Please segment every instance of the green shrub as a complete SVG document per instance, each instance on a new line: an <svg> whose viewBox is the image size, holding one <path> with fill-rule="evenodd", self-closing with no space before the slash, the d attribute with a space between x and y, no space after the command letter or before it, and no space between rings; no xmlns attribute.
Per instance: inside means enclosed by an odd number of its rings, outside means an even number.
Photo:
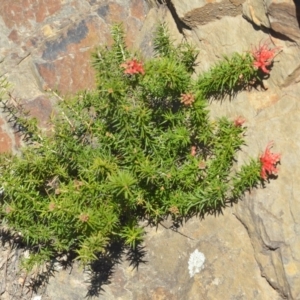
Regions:
<svg viewBox="0 0 300 300"><path fill-rule="evenodd" d="M224 55L224 59L216 64L211 70L205 73L199 78L197 83L198 87L203 93L207 97L222 98L226 95L233 96L237 92L241 90L249 87L260 81L259 71L253 67L254 59L252 54L248 52L243 54L235 53L230 57Z"/></svg>
<svg viewBox="0 0 300 300"><path fill-rule="evenodd" d="M265 41L256 48L243 54L235 53L229 57L224 55L223 60L216 63L211 69L200 76L197 81L197 88L202 91L203 95L207 98L223 99L225 95L234 96L239 91L260 85L261 87L265 88L263 84L262 79L267 77L270 72L269 68L271 68L275 57L280 51L280 47L270 47L270 41Z"/></svg>
<svg viewBox="0 0 300 300"><path fill-rule="evenodd" d="M112 33L114 44L110 49L98 48L93 55L93 64L97 74L97 89L93 91L84 91L72 98L59 102L59 112L52 120L52 131L46 135L40 132L34 123L29 123L30 143L21 149L21 154L17 156L6 155L1 157L1 185L4 189L1 201L1 215L10 228L20 233L26 243L35 250L26 262L27 269L63 253L75 252L83 264L90 263L114 241L121 241L131 247L136 247L143 239L144 230L139 225L139 221L145 219L155 223L170 215L174 220L219 211L229 202L237 200L246 190L255 186L260 180L261 162L254 158L239 171L234 166L236 153L243 144L244 129L240 123L224 118L212 122L209 117L207 102L202 96L213 90L221 92L237 83L234 75L227 85L218 85L211 89L199 79L193 80L191 76L197 54L191 45L183 44L176 48L172 46L165 25L160 25L154 43L157 56L143 63L140 57L129 52L125 45L123 33L120 26L114 26ZM236 77L242 70L233 70ZM25 130L27 120L22 118Z"/></svg>

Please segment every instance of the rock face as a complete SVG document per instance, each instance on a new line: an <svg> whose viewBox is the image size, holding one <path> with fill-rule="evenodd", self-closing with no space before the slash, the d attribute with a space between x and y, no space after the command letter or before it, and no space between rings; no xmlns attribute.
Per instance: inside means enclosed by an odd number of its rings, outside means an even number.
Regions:
<svg viewBox="0 0 300 300"><path fill-rule="evenodd" d="M96 45L109 43L110 26L115 22L124 21L127 34L128 45L132 45L135 33L141 26L147 11L146 3L138 0L130 1L83 1L59 0L45 1L27 0L22 3L18 1L9 2L1 0L0 5L1 42L0 55L5 61L2 67L7 66L6 70L20 65L25 60L30 60L31 66L35 73L36 80L39 87L49 88L56 88L63 92L73 92L80 89L92 87L94 83L94 75L89 64L91 51Z"/></svg>
<svg viewBox="0 0 300 300"><path fill-rule="evenodd" d="M256 90L240 92L234 99L211 103L211 117L216 118L224 115L232 118L243 116L247 121L247 144L239 154L238 161L242 162L252 156L260 155L269 141L274 140L274 151L282 154L279 176L264 188L259 188L246 195L244 199L231 208L227 208L222 216L207 216L205 220L192 219L176 231L171 230L168 222L157 228L149 228L144 247L137 255L141 263L135 269L131 266L133 254L122 255L117 250L113 274L111 265L100 264L93 274L82 273L75 264L72 272L61 270L52 277L46 290L41 295L42 299L82 299L87 294L94 294L97 299L280 299L300 300L300 251L300 202L298 198L300 187L296 180L300 175L299 161L300 143L298 138L300 131L299 113L300 73L300 51L298 45L300 38L300 8L293 0L184 0L149 1L135 0L120 1L75 0L21 1L0 1L0 70L14 85L13 97L21 98L26 108L39 118L42 126L50 114L55 101L46 91L50 89L57 89L64 93L73 93L83 88L94 87L93 72L89 65L90 53L96 45L110 42L109 27L115 21L125 21L128 45L141 49L146 58L152 54L151 36L155 26L161 19L167 23L175 42L184 38L199 47L197 74L206 71L225 54L248 51L261 43L268 43L281 49L269 77L264 82L267 90ZM2 115L0 122L0 151L5 151L19 147L20 141ZM11 291L1 286L3 299L10 299ZM205 260L198 259L190 260L192 253L200 253ZM191 270L200 271L194 274Z"/></svg>
<svg viewBox="0 0 300 300"><path fill-rule="evenodd" d="M41 120L46 120L52 110L53 99L44 93L50 89L57 90L63 93L73 93L79 90L94 87L94 74L90 64L90 54L98 44L110 44L110 28L113 23L124 21L128 45L132 46L142 25L149 7L146 2L141 0L108 1L90 0L57 0L41 1L37 0L13 1L0 0L0 76L4 74L13 85L14 97L21 97L29 110L34 109L33 114ZM15 150L19 144L18 137L8 130L4 130L0 132L1 143L0 152L4 152L11 148ZM7 124L3 118L0 125L3 129Z"/></svg>
<svg viewBox="0 0 300 300"><path fill-rule="evenodd" d="M281 0L277 1L271 0L264 1L254 0L248 0L243 7L244 16L255 24L260 27L264 27L270 29L281 38L287 40L296 41L300 39L299 26L300 15L299 12L299 4L297 5L297 1L291 1Z"/></svg>
<svg viewBox="0 0 300 300"><path fill-rule="evenodd" d="M298 214L299 201L296 196L299 187L295 183L293 178L298 175L297 158L299 147L296 136L298 120L298 100L299 86L293 85L285 89L277 90L270 89L266 92L260 92L242 93L231 102L221 104L217 103L212 104L212 109L215 117L220 115L235 116L243 115L247 120L247 145L240 154L239 160L247 160L248 155L257 155L263 151L266 144L271 140L275 141L275 149L281 151L282 155L279 177L275 180L270 182L265 189L258 189L253 191L242 201L234 207L234 214L247 229L254 251L256 260L261 270L261 274L280 295L288 299L299 299L298 271L300 266L297 258L299 241L298 228L299 219ZM291 124L295 130L289 130ZM283 133L288 131L288 134Z"/></svg>
<svg viewBox="0 0 300 300"><path fill-rule="evenodd" d="M134 269L127 257L123 255L123 260L116 269L110 284L101 286L105 292L98 298L102 300L129 299L147 300L152 299L174 300L187 299L192 300L205 299L209 300L222 299L272 299L277 300L282 299L274 289L273 290L262 276L253 255L253 251L250 240L246 231L229 209L224 215L217 218L211 217L201 221L195 218L186 223L177 233L169 228L171 223L165 222L158 229L152 228L147 229L147 236L144 250L146 255L141 259L145 262L139 264L138 269ZM51 299L57 299L57 290L54 290L54 280L51 279L48 294ZM202 254L203 260L192 259L194 252ZM65 275L65 282L71 282L73 277ZM77 299L83 299L85 290L82 290L82 297ZM194 273L189 270L199 271ZM70 299L62 297L58 299Z"/></svg>
<svg viewBox="0 0 300 300"><path fill-rule="evenodd" d="M169 2L174 8L178 16L185 24L191 28L193 28L198 25L202 25L219 20L226 16L230 16L234 17L241 14L242 10L241 4L246 0L220 0L212 1L208 0L188 1L173 0Z"/></svg>
<svg viewBox="0 0 300 300"><path fill-rule="evenodd" d="M293 178L297 178L298 170L298 162L296 158L299 148L296 135L299 129L298 109L299 79L299 51L298 44L300 31L299 26L299 12L293 1L261 1L249 0L236 3L243 13L232 16L227 13L209 22L201 22L205 19L190 23L187 16L196 15L208 8L212 8L212 4L202 0L196 9L193 5L176 5L177 1L172 1L178 16L189 28L182 28L183 33L187 39L197 44L200 51L198 72L203 72L219 59L222 53L229 55L234 51L244 51L251 50L254 46L267 41L277 47L281 47L282 52L278 55L270 76L266 81L267 91L254 91L241 93L233 100L220 103L211 103L212 117L218 117L224 115L233 118L242 114L247 120L247 146L240 155L241 161L247 159L248 155L259 155L270 140L275 140L276 149L282 149L282 164L279 177L264 189L255 190L240 203L234 207L234 214L247 230L254 250L254 254L262 275L281 297L292 299L300 299L298 247L299 243L298 227L299 219L297 194L298 186L294 182ZM227 5L227 1L213 1L214 9L221 9ZM292 124L293 130L288 129Z"/></svg>

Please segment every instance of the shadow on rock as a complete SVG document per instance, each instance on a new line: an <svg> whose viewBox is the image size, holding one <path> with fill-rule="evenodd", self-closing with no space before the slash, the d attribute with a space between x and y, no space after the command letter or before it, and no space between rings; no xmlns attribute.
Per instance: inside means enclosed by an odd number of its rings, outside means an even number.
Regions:
<svg viewBox="0 0 300 300"><path fill-rule="evenodd" d="M139 245L135 248L129 248L128 252L126 253L127 257L127 259L130 263L130 266L134 267L132 268L138 270L138 268L141 263L143 264L147 262L145 259L146 251L144 246Z"/></svg>
<svg viewBox="0 0 300 300"><path fill-rule="evenodd" d="M123 254L125 254L126 259L134 269L138 267L140 263L147 263L144 259L146 252L143 246L139 245L134 249L129 248L125 247L124 243L118 242L113 242L108 248L106 254L100 254L97 260L92 263L88 272L89 278L86 282L89 284L88 291L86 298L90 298L99 296L104 291L103 286L111 283L111 279L113 275L114 271L116 265L121 263Z"/></svg>
<svg viewBox="0 0 300 300"><path fill-rule="evenodd" d="M73 253L64 254L54 257L51 261L46 263L36 271L31 273L27 273L20 270L20 259L27 250L34 251L37 249L29 249L24 242L21 236L11 232L9 229L3 228L0 231L0 246L7 248L10 252L8 253L16 252L15 257L16 264L12 265L9 261L11 258L7 255L6 269L7 269L5 276L8 280L15 282L17 277L20 277L20 272L24 273L24 281L15 297L30 297L30 294L35 293L43 294L46 290L49 283L50 278L55 276L59 269L66 270L70 270L70 275L73 268L76 255ZM110 284L116 266L124 259L128 261L130 266L134 269L138 269L139 265L146 262L144 258L146 253L142 245L137 245L134 249L127 247L121 242L113 242L106 250L105 254L99 254L97 260L90 264L87 272L88 278L86 281L88 290L86 298L98 297L104 291L103 286ZM5 290L9 289L9 288L5 281ZM0 285L3 285L0 279Z"/></svg>
<svg viewBox="0 0 300 300"><path fill-rule="evenodd" d="M296 12L296 16L299 27L300 29L300 0L293 0L295 4Z"/></svg>
<svg viewBox="0 0 300 300"><path fill-rule="evenodd" d="M50 278L55 276L55 264L53 260L34 272L29 273L22 269L20 265L22 258L24 258L27 250L34 250L27 247L22 238L18 233L15 233L4 227L0 229L1 256L4 268L0 268L0 295L6 294L10 295L11 299L31 299L32 293L42 292L46 287L49 282Z"/></svg>

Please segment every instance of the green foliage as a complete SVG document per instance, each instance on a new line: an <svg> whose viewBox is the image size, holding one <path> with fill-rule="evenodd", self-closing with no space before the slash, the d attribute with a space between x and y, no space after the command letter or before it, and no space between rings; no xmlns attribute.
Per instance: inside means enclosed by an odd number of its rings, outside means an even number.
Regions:
<svg viewBox="0 0 300 300"><path fill-rule="evenodd" d="M126 60L129 54L125 43L125 37L123 29L121 24L115 24L112 28L111 33L113 40L113 44L111 53L113 53L117 61L121 62L125 60Z"/></svg>
<svg viewBox="0 0 300 300"><path fill-rule="evenodd" d="M97 89L80 93L71 99L60 102L59 112L52 121L52 134L44 135L33 126L27 126L35 142L21 149L21 156L1 156L1 186L5 189L1 201L1 216L11 228L21 233L28 246L35 246L37 250L25 264L28 269L54 256L73 251L84 264L94 261L98 253L104 252L113 241L122 241L130 247L136 247L143 239L143 228L139 227L139 221L145 218L155 223L170 215L176 220L197 214L202 215L220 210L229 202L238 199L246 190L255 186L259 181L260 164L258 160L252 160L239 171L234 168L235 154L243 143L244 128L225 118L211 122L204 95L214 92L223 92L237 84L238 77L243 72L245 80L250 80L250 71L243 64L243 69L236 68L228 75L229 81L211 88L210 80L220 71L214 71L195 81L190 77L197 56L192 46L184 43L175 48L170 40L165 25L160 25L154 43L157 56L144 64L143 68L131 59L137 56L128 52L125 45L123 32L121 26L115 26L112 32L114 43L110 49L98 48L93 55L93 64L97 74ZM227 60L224 75L229 69L229 65L238 60L251 60L247 56L235 56L234 60ZM123 65L141 68L125 73Z"/></svg>
<svg viewBox="0 0 300 300"><path fill-rule="evenodd" d="M186 90L188 89L190 82L190 76L183 65L178 63L175 59L167 57L163 57L154 61L149 61L145 67L147 71L145 75L141 84L144 92L145 96L152 100L155 99L160 99L160 101L167 98L171 100L175 97L178 101L178 96Z"/></svg>
<svg viewBox="0 0 300 300"><path fill-rule="evenodd" d="M248 52L243 54L235 53L230 57L224 55L224 59L216 64L212 69L200 76L197 83L197 87L202 91L205 97L223 98L226 94L231 96L235 94L236 92L255 84L258 81L260 81L259 70L255 69L253 66L254 59L251 53Z"/></svg>
<svg viewBox="0 0 300 300"><path fill-rule="evenodd" d="M0 96L1 98L4 97L9 87L9 84L5 77L1 77L0 75Z"/></svg>
<svg viewBox="0 0 300 300"><path fill-rule="evenodd" d="M165 23L161 23L157 28L155 37L154 42L154 49L156 57L165 57L170 58L176 61L181 63L181 65L185 68L187 72L192 73L194 72L195 62L199 53L194 46L186 42L183 42L175 46L173 41L171 40L169 32L167 27Z"/></svg>

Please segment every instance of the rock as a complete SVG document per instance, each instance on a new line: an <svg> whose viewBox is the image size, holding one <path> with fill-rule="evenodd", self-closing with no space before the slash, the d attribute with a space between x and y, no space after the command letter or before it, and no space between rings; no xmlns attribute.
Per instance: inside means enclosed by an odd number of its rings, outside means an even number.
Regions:
<svg viewBox="0 0 300 300"><path fill-rule="evenodd" d="M158 8L155 7L148 12L147 17L144 22L139 34L135 40L134 49L139 49L142 53L145 58L149 58L153 57L154 53L153 48L153 40L154 34L159 21L165 22L168 26L168 30L170 34L171 38L175 43L179 43L182 39L182 34L180 34L178 30L177 25L169 9L165 6L162 6Z"/></svg>
<svg viewBox="0 0 300 300"><path fill-rule="evenodd" d="M299 107L297 97L300 88L299 84L283 89L247 93L243 92L230 102L216 103L211 104L213 118L225 115L233 119L237 116L243 116L246 120L247 131L246 146L242 148L238 158L240 162L247 161L250 156L258 157L264 150L269 141L275 141L273 152L281 152L282 156L278 178L267 184L265 189L260 188L252 191L238 205L234 206L235 214L247 230L253 246L256 260L260 267L261 273L275 290L284 298L291 299L298 299L300 294L298 272L300 265L298 261L298 251L299 239L298 235L299 209L295 195L299 192L298 187L293 178L298 177L297 157L300 145L297 141L298 121L298 113ZM289 130L293 125L293 131ZM289 132L288 136L283 132ZM285 149L289 149L286 153Z"/></svg>
<svg viewBox="0 0 300 300"><path fill-rule="evenodd" d="M0 145L1 145L0 149L0 153L5 153L10 152L13 148L14 137L13 139L8 133L7 128L5 128L7 124L6 125L6 120L2 119L0 119Z"/></svg>
<svg viewBox="0 0 300 300"><path fill-rule="evenodd" d="M50 98L44 95L35 98L30 100L30 101L24 103L24 106L25 110L29 111L30 115L31 116L35 118L39 121L39 126L43 128L47 128L49 125L49 119L53 110L52 104Z"/></svg>
<svg viewBox="0 0 300 300"><path fill-rule="evenodd" d="M207 24L195 27L192 31L185 30L184 32L187 37L192 43L196 44L200 51L198 58L198 65L197 72L200 73L208 70L213 64L222 59L223 55L232 55L233 52L238 52L242 53L250 50L262 40L266 35L260 31L254 31L252 25L244 20L241 14L239 16L233 17L224 17L217 22L211 22Z"/></svg>
<svg viewBox="0 0 300 300"><path fill-rule="evenodd" d="M299 80L300 72L300 61L299 52L292 41L297 41L297 37L300 33L297 14L297 8L292 0L284 1L267 1L267 5L263 5L261 1L249 0L245 1L232 1L230 2L218 1L211 3L204 1L200 1L198 8L195 8L196 2L189 5L190 1L180 2L176 0L172 2L178 15L184 23L190 26L190 30L183 29L184 34L188 40L197 45L200 50L198 72L202 72L208 70L211 65L222 58L222 54L229 55L235 51L241 52L250 51L259 45L265 43L271 47L277 47L281 50L275 61L268 83L269 86L275 88L279 86L285 87ZM262 28L269 28L273 30L274 36L267 36L263 30L257 30L252 26L258 26ZM228 9L229 13L221 7L226 7L228 3L235 6L237 10ZM213 10L210 5L215 5L216 10L220 11L221 15ZM245 22L244 17L251 21L251 23ZM202 11L205 16L198 15ZM194 14L194 18L186 17ZM243 17L242 14L242 2L243 4Z"/></svg>
<svg viewBox="0 0 300 300"><path fill-rule="evenodd" d="M95 299L112 300L118 299L127 300L146 300L150 299L175 300L186 299L193 300L204 299L208 300L223 299L272 299L276 300L283 299L268 283L265 278L261 277L259 268L254 258L254 254L248 234L245 228L232 213L232 208L224 210L224 215L216 216L207 216L203 221L196 218L190 220L176 232L170 228L171 222L167 221L157 228L146 228L147 234L145 239L144 248L140 250L142 262L135 269L128 255L123 255L122 259L116 267L113 274L109 279L109 283L98 286L96 282L94 288L103 288L103 294L98 296ZM91 287L88 272L84 277L76 264L72 270L71 276L69 270L62 271L50 280L47 290L47 297L58 300L69 299L82 299ZM204 263L198 273L191 276L189 272L189 260L195 251L205 257ZM65 287L71 288L70 293ZM86 279L86 284L82 278Z"/></svg>
<svg viewBox="0 0 300 300"><path fill-rule="evenodd" d="M72 93L85 88L92 88L94 84L94 74L90 64L90 55L97 45L110 43L110 26L116 22L124 21L128 45L132 46L148 10L146 2L137 0L117 1L91 1L85 0L67 1L55 0L47 1L47 5L39 1L33 0L26 0L24 5L5 2L0 8L0 56L0 60L4 59L1 69L1 73L6 73L19 65L25 59L29 60L32 68L31 72L36 77L39 87L45 86L52 89L57 89L65 93ZM24 77L18 76L19 80L24 80ZM24 85L19 85L16 90L20 89ZM26 91L19 91L24 95Z"/></svg>
<svg viewBox="0 0 300 300"><path fill-rule="evenodd" d="M14 126L13 120L9 119L6 114L2 114L0 117L0 153L8 153L13 152L13 153L17 152L17 151L21 145L21 137L17 130Z"/></svg>
<svg viewBox="0 0 300 300"><path fill-rule="evenodd" d="M246 161L251 156L258 157L264 150L270 140L274 140L276 145L275 152L285 149L289 149L288 154L282 156L282 164L278 179L264 189L259 189L246 196L244 200L234 207L236 216L247 230L254 248L255 258L259 265L261 273L282 298L295 299L300 298L300 292L297 274L300 267L297 256L297 245L299 245L298 230L299 216L297 212L298 206L295 202L298 189L289 177L296 178L298 173L296 154L300 151L297 138L299 128L297 118L299 108L297 98L299 91L299 51L294 42L298 40L299 28L297 10L293 1L266 1L266 5L262 6L260 1L246 1L243 6L243 13L251 22L246 22L241 13L234 16L223 16L210 21L189 23L191 29L183 28L184 37L196 44L200 52L198 63L197 72L201 73L207 70L225 54L229 55L235 51L241 52L250 50L263 43L267 43L272 47L277 47L282 50L276 58L270 76L265 82L268 87L267 91L261 90L241 93L234 99L220 103L211 102L211 114L213 118L225 115L233 119L241 115L247 119L247 145L239 155L239 161ZM186 22L186 15L191 11L201 10L208 5L205 1L200 3L198 8L193 7L188 3L180 4L172 0L175 9L182 21ZM264 31L266 27L270 27L272 35L266 35ZM217 0L213 5L221 5ZM290 127L292 123L293 128L292 133Z"/></svg>
<svg viewBox="0 0 300 300"><path fill-rule="evenodd" d="M265 3L261 1L246 0L243 6L243 15L249 20L258 26L263 26L267 28L270 28L270 22L266 14L265 7Z"/></svg>
<svg viewBox="0 0 300 300"><path fill-rule="evenodd" d="M231 16L233 17L241 14L242 10L242 4L245 0L223 0L212 1L208 0L188 1L172 0L171 2L179 18L188 26L192 28L196 27L198 25L202 25L219 20L226 16Z"/></svg>
<svg viewBox="0 0 300 300"><path fill-rule="evenodd" d="M126 40L128 46L133 46L148 10L147 2L138 0L114 1L107 2L88 0L65 1L57 0L47 1L47 4L36 0L27 0L22 4L15 2L0 1L0 76L4 75L12 85L14 97L23 99L25 106L37 117L41 120L40 125L46 126L48 117L51 113L53 102L53 97L45 92L58 89L62 93L74 93L80 90L94 87L94 73L90 63L91 53L97 46L111 43L110 28L112 24L121 20L124 22L124 29L127 33ZM9 130L8 124L4 122L5 130L2 134L0 151L16 150L17 145L20 144L20 137Z"/></svg>
<svg viewBox="0 0 300 300"><path fill-rule="evenodd" d="M300 37L299 26L299 14L296 9L293 0L280 3L272 1L268 8L267 13L270 21L270 25L271 29L279 35L279 36L284 37L293 41L298 41Z"/></svg>
<svg viewBox="0 0 300 300"><path fill-rule="evenodd" d="M258 26L272 29L274 33L276 33L279 38L281 38L293 41L298 41L300 37L299 24L300 17L299 8L295 5L295 1L291 0L281 0L277 1L271 0L265 1L263 2L259 0L247 0L243 6L243 13L246 18L251 21Z"/></svg>

